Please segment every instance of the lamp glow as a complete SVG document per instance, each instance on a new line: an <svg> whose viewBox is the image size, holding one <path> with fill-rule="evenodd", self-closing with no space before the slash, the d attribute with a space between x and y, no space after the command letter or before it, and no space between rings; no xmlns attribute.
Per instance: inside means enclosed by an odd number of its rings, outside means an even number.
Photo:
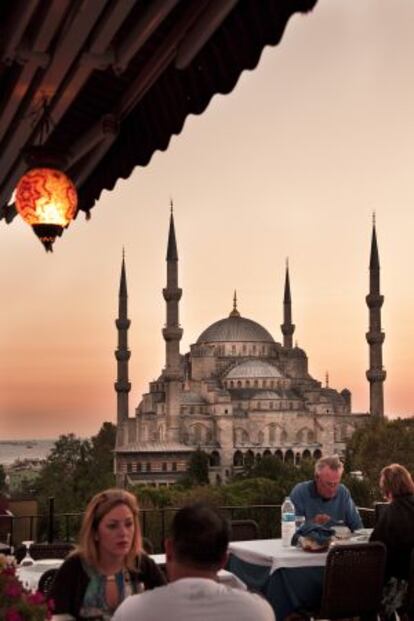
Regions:
<svg viewBox="0 0 414 621"><path fill-rule="evenodd" d="M17 185L15 199L16 209L25 221L30 224L47 251L52 251L52 247L56 237L62 235L63 229L67 227L76 214L77 204L77 193L73 183L61 170L46 168L32 168L21 177Z"/></svg>

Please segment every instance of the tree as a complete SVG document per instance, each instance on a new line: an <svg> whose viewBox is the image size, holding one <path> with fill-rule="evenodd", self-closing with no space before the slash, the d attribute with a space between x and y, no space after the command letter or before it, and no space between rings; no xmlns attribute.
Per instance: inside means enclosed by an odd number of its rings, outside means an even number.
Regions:
<svg viewBox="0 0 414 621"><path fill-rule="evenodd" d="M97 435L88 440L77 437L73 434L64 435L60 436L49 455L36 483L37 493L41 506L45 508L49 497L54 497L57 512L79 511L83 510L88 501L97 492L114 485L115 481L113 473L113 452L115 445L116 427L111 423L104 423Z"/></svg>
<svg viewBox="0 0 414 621"><path fill-rule="evenodd" d="M209 463L209 458L207 454L198 447L192 454L189 461L186 475L181 482L184 485L190 486L193 485L203 485L209 483L208 471Z"/></svg>
<svg viewBox="0 0 414 621"><path fill-rule="evenodd" d="M379 473L383 467L392 463L398 463L405 466L410 472L414 474L414 417L405 419L387 420L388 419L372 420L366 425L356 430L347 445L346 454L346 471L360 470L368 481L373 490L378 490ZM375 492L379 499L379 491Z"/></svg>
<svg viewBox="0 0 414 621"><path fill-rule="evenodd" d="M6 488L6 473L3 465L0 464L0 492L4 491Z"/></svg>

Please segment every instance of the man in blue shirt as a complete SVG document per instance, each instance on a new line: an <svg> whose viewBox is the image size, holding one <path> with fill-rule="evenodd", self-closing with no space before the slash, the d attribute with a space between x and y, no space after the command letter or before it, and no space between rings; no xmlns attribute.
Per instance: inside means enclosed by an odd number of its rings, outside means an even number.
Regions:
<svg viewBox="0 0 414 621"><path fill-rule="evenodd" d="M321 524L331 520L341 522L353 531L363 526L360 516L348 489L340 483L343 471L343 466L338 455L320 458L316 463L314 480L297 484L290 493L290 497L295 507L296 514L305 516L306 520Z"/></svg>

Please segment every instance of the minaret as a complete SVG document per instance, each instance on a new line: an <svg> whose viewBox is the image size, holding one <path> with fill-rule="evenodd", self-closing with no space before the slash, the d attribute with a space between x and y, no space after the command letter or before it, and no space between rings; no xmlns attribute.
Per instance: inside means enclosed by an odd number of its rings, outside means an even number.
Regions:
<svg viewBox="0 0 414 621"><path fill-rule="evenodd" d="M119 300L118 317L115 322L118 332L118 347L115 352L115 356L117 361L117 380L114 386L117 393L117 420L118 428L124 422L128 420L129 411L128 396L131 386L128 380L128 363L130 356L130 352L128 348L128 330L130 326L130 321L127 317L127 291L124 250L123 252L119 292Z"/></svg>
<svg viewBox="0 0 414 621"><path fill-rule="evenodd" d="M286 348L292 348L292 336L295 330L295 326L292 322L291 303L290 282L289 277L289 271L288 258L286 261L285 287L284 291L283 310L283 314L284 322L281 326L283 337L283 346Z"/></svg>
<svg viewBox="0 0 414 621"><path fill-rule="evenodd" d="M167 286L163 290L163 296L166 302L166 323L162 332L166 343L166 361L164 375L166 391L166 419L167 437L170 442L179 442L179 427L180 399L183 377L180 362L180 353L179 346L183 331L179 324L179 301L183 292L178 286L178 257L173 214L173 204L171 200L171 209L167 253L166 257L167 267Z"/></svg>
<svg viewBox="0 0 414 621"><path fill-rule="evenodd" d="M369 330L366 334L366 338L369 345L369 367L366 376L370 384L370 414L379 417L384 417L384 407L383 384L387 374L383 368L382 357L382 346L385 336L381 329L381 309L384 298L380 293L380 268L377 243L375 221L375 214L373 217L373 225L369 268L370 272L370 286L369 293L366 297L366 302L369 309Z"/></svg>

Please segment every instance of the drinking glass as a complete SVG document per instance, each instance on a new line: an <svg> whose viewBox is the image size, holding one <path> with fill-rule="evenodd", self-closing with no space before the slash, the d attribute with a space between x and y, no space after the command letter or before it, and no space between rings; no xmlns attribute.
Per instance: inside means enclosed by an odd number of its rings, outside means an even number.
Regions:
<svg viewBox="0 0 414 621"><path fill-rule="evenodd" d="M22 545L25 545L26 549L26 553L25 556L20 563L20 566L26 566L33 565L35 561L34 560L31 556L30 553L30 546L35 542L32 540L28 540L26 541L22 541Z"/></svg>

